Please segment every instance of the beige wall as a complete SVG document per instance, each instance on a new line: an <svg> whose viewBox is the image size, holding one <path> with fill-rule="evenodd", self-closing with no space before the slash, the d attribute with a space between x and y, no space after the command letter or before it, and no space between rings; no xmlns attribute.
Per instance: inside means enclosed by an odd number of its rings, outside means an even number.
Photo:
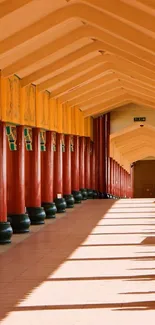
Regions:
<svg viewBox="0 0 155 325"><path fill-rule="evenodd" d="M128 105L118 108L111 112L111 135L112 135L117 132L121 131L121 130L130 126L133 124L134 125L138 123L139 122L133 122L133 118L136 117L146 117L146 123L150 125L155 127L155 110L152 110L152 108L145 107L136 105L137 104L128 104Z"/></svg>

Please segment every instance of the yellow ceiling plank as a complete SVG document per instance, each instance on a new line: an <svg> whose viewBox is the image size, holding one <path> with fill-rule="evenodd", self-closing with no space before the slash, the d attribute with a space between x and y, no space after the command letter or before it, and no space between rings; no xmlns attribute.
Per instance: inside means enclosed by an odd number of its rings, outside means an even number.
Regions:
<svg viewBox="0 0 155 325"><path fill-rule="evenodd" d="M154 147L154 141L151 141L151 135L150 137L145 135L145 136L141 134L142 135L137 136L135 135L130 138L132 139L129 139L125 137L124 142L122 139L122 143L119 143L115 142L116 146L120 151L121 149L121 152L126 152L130 151L131 148L138 146L138 147L142 146L143 148L144 142L149 142L151 146L152 144ZM128 144L128 145L125 144L129 143Z"/></svg>
<svg viewBox="0 0 155 325"><path fill-rule="evenodd" d="M49 64L42 68L36 71L25 77L21 80L21 86L24 87L29 84L47 75L56 71L58 71L63 68L67 69L68 68L64 66L67 66L87 55L88 53L92 53L98 50L99 49L98 42L95 42L94 40L94 42L79 49L74 52L73 52L58 60L53 63Z"/></svg>
<svg viewBox="0 0 155 325"><path fill-rule="evenodd" d="M122 87L120 83L118 82L117 86L113 88L114 87L110 87L112 88L104 92L98 96L94 97L96 98L91 98L91 99L86 101L82 103L81 103L80 107L82 111L85 111L92 107L100 105L102 102L106 102L105 101L110 99L113 94L119 95L120 90L122 93ZM124 90L123 91L124 93Z"/></svg>
<svg viewBox="0 0 155 325"><path fill-rule="evenodd" d="M121 79L121 76L126 76L126 75L130 77L132 79L133 77L133 81L139 80L138 81L147 85L152 86L153 89L155 86L155 81L151 79L146 77L143 75L141 75L135 71L130 70L125 68L126 67L122 68L120 65L119 67L114 69L114 71L116 71L118 77Z"/></svg>
<svg viewBox="0 0 155 325"><path fill-rule="evenodd" d="M98 114L112 110L112 109L117 107L121 105L122 103L130 101L130 99L128 95L122 90L120 90L120 94L119 95L117 91L117 95L113 98L112 98L101 104L91 108L83 112L85 117L90 116L94 116Z"/></svg>
<svg viewBox="0 0 155 325"><path fill-rule="evenodd" d="M67 46L79 39L83 38L83 27L80 27L76 29L76 30L69 33L64 36L59 38L52 42L47 44L22 58L13 63L2 70L2 76L7 77L33 64L62 49L62 48Z"/></svg>
<svg viewBox="0 0 155 325"><path fill-rule="evenodd" d="M117 138L127 134L128 133L133 131L139 129L139 127L141 123L142 122L135 123L134 121L132 124L116 132L111 134L110 136L110 140L113 141L115 141L115 137L117 141ZM155 127L146 123L147 122L144 122L145 130L148 129L150 131L154 131L155 133Z"/></svg>
<svg viewBox="0 0 155 325"><path fill-rule="evenodd" d="M81 87L69 92L70 93L61 96L61 102L64 102L69 101L75 98L77 98L84 94L86 94L90 92L95 89L97 89L102 86L105 85L105 86L110 83L114 81L117 81L118 79L115 74L116 73L111 73L113 74L108 74L104 76L98 77L98 79L91 81L86 84L81 85Z"/></svg>
<svg viewBox="0 0 155 325"><path fill-rule="evenodd" d="M46 66L23 78L22 83L22 87L27 85L39 79L48 74L58 70L65 66L86 55L96 50L97 51L103 51L105 50L117 55L131 62L135 62L138 65L146 68L147 69L152 71L154 68L153 62L155 63L154 57L150 58L150 62L148 62L133 55L134 51L134 50L130 44L129 49L131 53L126 52L125 49L128 50L124 45L123 50L104 42L95 40L92 44L90 44L83 47L83 48L76 51L51 64L49 64ZM98 30L88 26L86 28L88 31L88 36L93 35L102 39L105 41L105 33L102 32ZM116 46L118 42L122 42L122 40L116 40ZM138 55L137 50L137 48L135 54L136 55ZM118 45L121 46L121 44Z"/></svg>
<svg viewBox="0 0 155 325"><path fill-rule="evenodd" d="M99 88L95 88L95 90L89 90L91 91L84 93L86 94L81 94L81 96L79 96L69 102L70 105L72 106L77 105L81 105L81 103L82 103L98 96L109 90L113 89L118 87L118 80L115 80L115 79L111 81L106 84L104 84L100 87Z"/></svg>
<svg viewBox="0 0 155 325"><path fill-rule="evenodd" d="M15 1L9 0L7 0L0 3L0 19L14 11L29 3L30 2L32 2L32 0L13 0Z"/></svg>
<svg viewBox="0 0 155 325"><path fill-rule="evenodd" d="M89 69L93 69L96 66L100 65L102 69L102 64L107 62L106 58L104 58L104 55L98 55L97 57L90 59L83 63L82 63L55 76L46 80L38 85L38 89L41 91L43 91L46 89L51 88L57 84L58 84L63 81L69 79L70 77L74 77L75 80L77 74L82 71L83 72L85 73L85 70Z"/></svg>
<svg viewBox="0 0 155 325"><path fill-rule="evenodd" d="M155 33L155 30L154 17L148 13L138 9L137 7L133 8L132 6L132 2L136 3L135 2L135 0L132 0L128 3L123 3L122 1L118 0L102 1L104 0L85 0L86 3L93 6L97 7L102 10L107 12L110 16L114 14L118 19L122 19L131 24L131 25L134 24L136 29L136 25L141 26L142 28ZM142 0L138 0L141 2L146 5L150 5L151 3L150 1ZM153 6L154 0L152 2L152 8ZM155 9L155 4L154 7Z"/></svg>
<svg viewBox="0 0 155 325"><path fill-rule="evenodd" d="M131 74L133 70L134 71L149 78L154 80L155 78L155 74L154 70L152 71L149 70L132 62L132 63L128 61L118 57L119 56L110 56L109 54L109 62L111 62L116 66L114 67L119 68L121 66L122 69L125 69L131 71Z"/></svg>
<svg viewBox="0 0 155 325"><path fill-rule="evenodd" d="M128 42L124 40L118 38L94 27L88 26L82 26L64 36L59 38L53 42L49 43L45 45L33 52L20 59L3 69L2 73L4 77L8 77L8 76L13 74L41 60L74 42L83 38L94 38L102 41L102 45L100 42L101 50L110 51L113 53L122 57L126 58L126 52L130 51L130 57L127 52L127 55L132 62L136 62L136 56L142 58L144 62L148 61L155 64L155 56L148 52L139 48L133 44L128 44ZM0 54L2 51L2 46L0 41ZM108 44L111 43L112 45ZM142 66L142 61L141 64Z"/></svg>
<svg viewBox="0 0 155 325"><path fill-rule="evenodd" d="M85 4L77 3L62 8L57 10L42 18L35 23L14 34L14 35L6 39L4 43L0 43L0 53L3 53L18 45L19 45L57 25L63 22L73 18L78 18L83 21L89 23L90 25L97 26L101 29L106 30L110 33L114 34L118 37L125 39L135 44L144 48L153 53L155 52L155 47L154 43L153 38L145 34L131 26L125 25L124 22L118 20L115 16L111 17L105 12L100 11Z"/></svg>
<svg viewBox="0 0 155 325"><path fill-rule="evenodd" d="M107 63L104 63L100 68L100 66L81 76L72 81L71 81L66 84L62 86L61 86L55 90L51 92L52 97L58 97L62 94L74 88L75 87L80 87L80 85L84 83L90 81L88 80L94 79L100 76L105 73L109 73L110 75L110 65L107 61Z"/></svg>
<svg viewBox="0 0 155 325"><path fill-rule="evenodd" d="M59 74L52 78L50 78L39 84L38 89L41 91L51 88L61 81L69 79L71 77L75 77L76 79L76 74L80 73L79 72L79 71L83 71L87 69L92 67L94 65L100 64L106 62L111 62L116 65L116 66L118 70L120 65L122 69L123 67L132 71L135 71L141 75L141 74L149 78L155 79L155 73L149 70L139 66L135 64L129 63L128 61L120 59L117 57L112 56L114 55L104 54L106 55L99 56L89 60L84 63L83 63L64 72Z"/></svg>
<svg viewBox="0 0 155 325"><path fill-rule="evenodd" d="M147 103L145 104L149 106L150 105L155 108L155 98L154 100L151 96L151 98L148 96L147 96L140 92L134 91L130 89L125 88L127 93L135 98L137 97L138 100L141 100L141 103Z"/></svg>

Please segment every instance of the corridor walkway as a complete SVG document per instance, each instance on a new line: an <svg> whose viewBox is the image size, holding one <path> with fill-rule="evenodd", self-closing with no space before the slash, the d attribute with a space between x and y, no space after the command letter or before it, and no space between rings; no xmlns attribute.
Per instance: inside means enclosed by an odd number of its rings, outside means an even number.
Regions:
<svg viewBox="0 0 155 325"><path fill-rule="evenodd" d="M135 324L139 325L154 324L155 314L155 203L150 199L125 200L93 200L85 202L55 221L51 221L36 232L28 236L19 243L14 244L4 251L4 247L0 247L0 325L15 325L19 324L26 325L52 325L127 325Z"/></svg>

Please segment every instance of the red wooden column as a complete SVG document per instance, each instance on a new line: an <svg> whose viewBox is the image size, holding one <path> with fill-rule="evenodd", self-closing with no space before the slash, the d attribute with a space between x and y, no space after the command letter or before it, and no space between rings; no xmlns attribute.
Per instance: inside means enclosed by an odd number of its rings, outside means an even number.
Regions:
<svg viewBox="0 0 155 325"><path fill-rule="evenodd" d="M88 199L87 198L87 191L85 187L85 156L86 142L86 138L84 137L80 137L79 140L79 187L82 194L83 201L84 200Z"/></svg>
<svg viewBox="0 0 155 325"><path fill-rule="evenodd" d="M99 144L99 189L101 197L104 197L105 195L106 190L105 175L105 129L104 131L105 125L105 116L101 116L100 118L99 116L99 140L98 138Z"/></svg>
<svg viewBox="0 0 155 325"><path fill-rule="evenodd" d="M86 144L85 159L85 184L87 189L90 189L90 138L86 138Z"/></svg>
<svg viewBox="0 0 155 325"><path fill-rule="evenodd" d="M95 158L95 190L98 191L99 191L99 118L95 118L97 119L94 119L93 123L94 137L94 142Z"/></svg>
<svg viewBox="0 0 155 325"><path fill-rule="evenodd" d="M95 162L96 164L95 157L95 145L92 141L91 143L91 147L90 160L90 171L91 185L91 189L93 189L93 197L96 198L97 198L97 193L95 189L96 187L96 174L95 176L96 170L96 166Z"/></svg>
<svg viewBox="0 0 155 325"><path fill-rule="evenodd" d="M24 130L24 126L16 126L16 142L17 150L13 151L10 150L9 143L7 149L7 187L8 195L7 200L8 216L14 233L24 233L29 231L30 221L29 217L27 213L25 213L25 156L25 149Z"/></svg>
<svg viewBox="0 0 155 325"><path fill-rule="evenodd" d="M79 181L79 136L74 136L74 152L73 150L71 159L72 181L72 191L75 201L75 203L81 203L82 197L81 191L79 191L80 184Z"/></svg>
<svg viewBox="0 0 155 325"><path fill-rule="evenodd" d="M109 154L110 149L109 151L110 143L110 113L106 113L108 114L105 114L104 119L104 126L105 138L104 145L105 165L105 192L108 193L108 160L110 153Z"/></svg>
<svg viewBox="0 0 155 325"><path fill-rule="evenodd" d="M63 197L63 149L62 151L63 145L64 135L59 133L57 133L56 136L56 150L54 154L54 196L57 209L58 213L65 212L66 208L66 202L64 198Z"/></svg>
<svg viewBox="0 0 155 325"><path fill-rule="evenodd" d="M54 148L53 148L55 141L55 132L50 131L46 131L46 151L42 151L41 154L41 201L46 213L46 218L54 218L57 210L56 207L55 203L53 201L53 193L54 173Z"/></svg>
<svg viewBox="0 0 155 325"><path fill-rule="evenodd" d="M131 167L131 196L133 199L134 195L134 164L132 164Z"/></svg>
<svg viewBox="0 0 155 325"><path fill-rule="evenodd" d="M67 208L73 208L74 206L74 198L72 194L70 193L72 192L71 185L71 150L72 136L70 135L65 135L65 150L63 153L63 190L65 201L66 199Z"/></svg>
<svg viewBox="0 0 155 325"><path fill-rule="evenodd" d="M10 222L7 222L7 187L6 168L6 131L5 124L4 122L0 122L0 244L9 243L11 242L12 230L11 225L10 227Z"/></svg>
<svg viewBox="0 0 155 325"><path fill-rule="evenodd" d="M111 159L112 158L108 157L108 192L109 198L111 195Z"/></svg>
<svg viewBox="0 0 155 325"><path fill-rule="evenodd" d="M113 160L113 192L114 194L112 195L116 196L116 162L117 161Z"/></svg>
<svg viewBox="0 0 155 325"><path fill-rule="evenodd" d="M32 224L43 224L46 216L45 212L43 207L41 207L41 159L40 138L40 129L38 128L33 128L32 131L32 151L26 151L26 158L25 160L26 164L25 169L26 167L26 205L29 216Z"/></svg>
<svg viewBox="0 0 155 325"><path fill-rule="evenodd" d="M119 197L121 197L121 166L119 164Z"/></svg>
<svg viewBox="0 0 155 325"><path fill-rule="evenodd" d="M121 169L121 197L124 198L124 170L122 166Z"/></svg>
<svg viewBox="0 0 155 325"><path fill-rule="evenodd" d="M91 144L91 140L88 136L86 139L86 143L85 158L85 183L87 190L88 194L88 198L93 198L93 190L91 189L91 185L90 168L90 158Z"/></svg>
<svg viewBox="0 0 155 325"><path fill-rule="evenodd" d="M113 197L114 193L113 182L114 180L113 175L114 177L113 173L114 174L113 170L114 164L113 158L110 158L110 193Z"/></svg>

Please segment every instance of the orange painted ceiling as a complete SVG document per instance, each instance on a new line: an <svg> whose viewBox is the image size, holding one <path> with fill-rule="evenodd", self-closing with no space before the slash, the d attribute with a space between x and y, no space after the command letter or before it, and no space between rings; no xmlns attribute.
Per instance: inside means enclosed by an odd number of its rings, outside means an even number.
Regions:
<svg viewBox="0 0 155 325"><path fill-rule="evenodd" d="M94 116L132 102L154 108L155 102L155 0L87 0L83 1L65 0L0 0L0 68L4 77L16 74L21 78L21 83L23 87L31 83L36 84L40 91L48 90L54 98L59 98L62 103L67 101L73 106L78 105L84 112L85 116Z"/></svg>

